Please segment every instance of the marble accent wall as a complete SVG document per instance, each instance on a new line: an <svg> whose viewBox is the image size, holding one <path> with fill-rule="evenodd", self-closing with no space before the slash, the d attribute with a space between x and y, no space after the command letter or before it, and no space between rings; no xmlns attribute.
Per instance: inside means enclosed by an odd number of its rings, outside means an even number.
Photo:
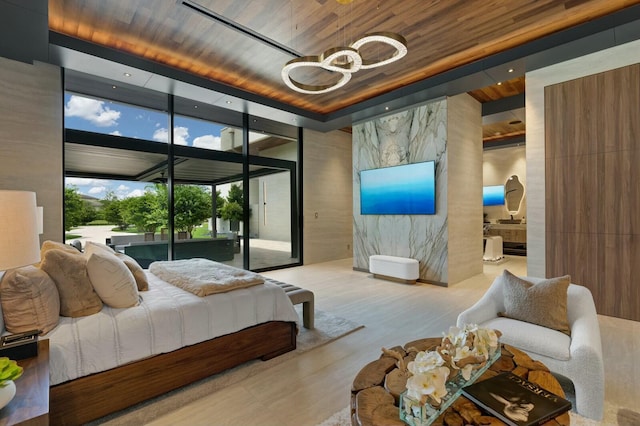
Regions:
<svg viewBox="0 0 640 426"><path fill-rule="evenodd" d="M446 283L448 278L447 269L448 232L447 215L447 100L441 100L417 108L383 117L353 126L353 260L355 269L368 270L369 255L382 254L413 258L420 262L420 279L428 282ZM369 169L422 162L436 160L436 215L360 215L360 171Z"/></svg>

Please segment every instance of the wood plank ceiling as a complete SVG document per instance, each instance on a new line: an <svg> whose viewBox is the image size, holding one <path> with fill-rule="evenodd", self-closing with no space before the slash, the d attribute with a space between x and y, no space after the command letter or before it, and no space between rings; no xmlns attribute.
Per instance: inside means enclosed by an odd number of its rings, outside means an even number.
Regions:
<svg viewBox="0 0 640 426"><path fill-rule="evenodd" d="M347 5L334 0L197 0L198 4L250 30L306 55L319 55L329 48L349 44L367 33L382 31L396 32L407 38L409 53L403 60L381 67L357 72L345 87L325 94L309 95L294 92L281 81L281 68L292 56L200 14L174 0L49 0L49 27L53 31L126 52L316 113L327 114L448 70L636 4L639 0L356 0ZM316 69L296 72L294 78L311 84L332 81L336 77ZM360 54L368 58L384 57L390 51L378 43L364 46ZM495 87L475 92L475 96L488 99L496 95ZM515 83L500 86L499 97L519 89Z"/></svg>
<svg viewBox="0 0 640 426"><path fill-rule="evenodd" d="M407 39L409 54L400 61L380 68L358 71L346 87L323 95L304 95L291 90L283 84L280 74L283 65L294 57L210 19L182 5L180 0L49 0L49 27L52 31L127 53L315 113L328 114L455 68L510 49L640 3L640 0L356 0L344 5L335 0L195 0L201 5L249 29L306 55L318 55L332 47L348 44L367 33L379 31L397 32ZM516 75L514 79L469 92L481 102L487 102L524 92L524 78ZM507 121L484 125L484 141L496 140L524 134L524 124ZM294 75L298 80L317 84L333 80L334 76L310 70ZM368 58L384 57L388 52L383 45L363 47L362 55Z"/></svg>

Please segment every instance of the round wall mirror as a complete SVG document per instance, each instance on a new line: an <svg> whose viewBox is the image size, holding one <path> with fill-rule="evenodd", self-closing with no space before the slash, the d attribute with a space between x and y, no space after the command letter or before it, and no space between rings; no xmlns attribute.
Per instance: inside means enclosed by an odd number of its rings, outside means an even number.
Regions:
<svg viewBox="0 0 640 426"><path fill-rule="evenodd" d="M518 175L513 175L508 178L505 184L505 203L507 211L511 215L515 215L520 209L521 205L524 195L524 186L520 181Z"/></svg>

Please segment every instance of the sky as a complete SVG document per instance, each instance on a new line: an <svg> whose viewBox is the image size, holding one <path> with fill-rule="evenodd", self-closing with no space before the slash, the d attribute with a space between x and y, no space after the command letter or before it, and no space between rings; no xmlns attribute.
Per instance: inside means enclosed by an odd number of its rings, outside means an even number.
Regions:
<svg viewBox="0 0 640 426"><path fill-rule="evenodd" d="M65 127L74 129L155 141L162 143L168 142L169 132L168 128L169 118L167 113L132 106L115 102L96 99L66 93L64 113L65 119ZM174 143L181 145L191 146L209 149L220 149L220 133L224 126L209 122L175 115L174 125ZM114 192L119 198L123 198L141 195L150 184L136 182L79 178L66 178L65 182L66 186L75 186L82 194L101 199L110 191Z"/></svg>

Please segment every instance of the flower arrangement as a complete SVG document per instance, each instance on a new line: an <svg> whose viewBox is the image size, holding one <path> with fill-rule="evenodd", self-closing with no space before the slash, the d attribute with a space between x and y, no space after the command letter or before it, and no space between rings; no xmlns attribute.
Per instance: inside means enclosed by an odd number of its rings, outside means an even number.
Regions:
<svg viewBox="0 0 640 426"><path fill-rule="evenodd" d="M6 357L0 357L0 388L6 386L9 382L17 379L21 376L23 372L23 368L17 365L16 361L10 359Z"/></svg>
<svg viewBox="0 0 640 426"><path fill-rule="evenodd" d="M445 333L439 346L430 351L417 351L415 359L407 364L406 368L409 376L406 383L406 391L401 398L401 418L412 425L423 425L430 424L430 420L435 418L455 400L463 386L472 382L489 367L488 366L500 356L499 345L500 332L496 330L481 328L474 324L466 324L462 328L452 327Z"/></svg>
<svg viewBox="0 0 640 426"><path fill-rule="evenodd" d="M414 361L408 363L407 368L411 375L406 384L408 396L424 403L428 402L433 406L439 406L442 398L448 393L446 386L447 381L452 381L460 374L465 381L470 380L472 372L483 367L498 348L500 332L495 330L481 328L474 324L468 324L461 328L451 326L449 331L445 334L440 345L433 351L421 351L417 353Z"/></svg>

